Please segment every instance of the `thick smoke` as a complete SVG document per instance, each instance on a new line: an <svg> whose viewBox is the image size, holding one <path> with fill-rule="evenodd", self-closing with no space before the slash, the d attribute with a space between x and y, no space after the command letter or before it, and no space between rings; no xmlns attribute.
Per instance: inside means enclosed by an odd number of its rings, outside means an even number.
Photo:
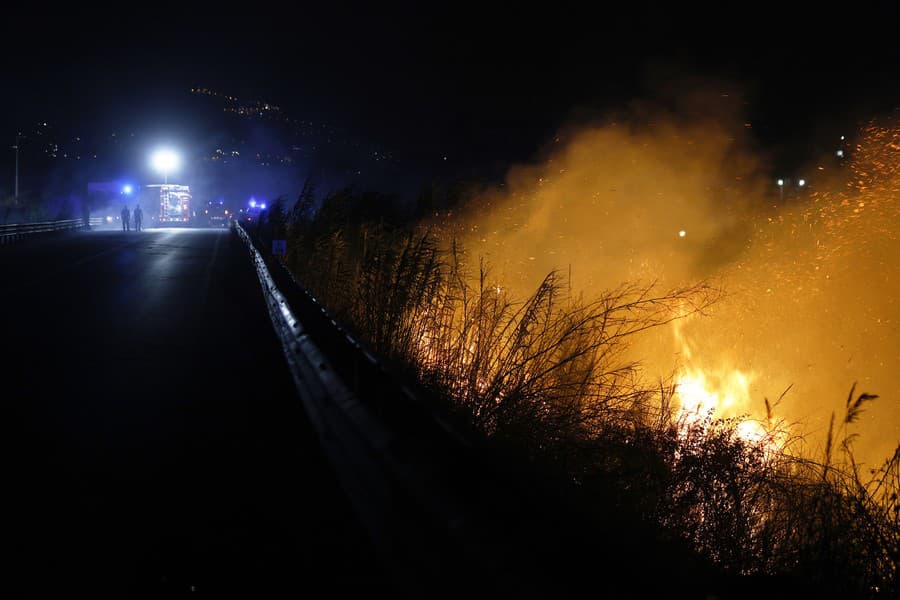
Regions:
<svg viewBox="0 0 900 600"><path fill-rule="evenodd" d="M656 282L665 289L705 279L721 285L727 294L709 315L682 324L678 332L660 330L646 337L633 351L644 363L647 377L664 377L687 363L715 374L737 369L750 375L749 399L730 412L762 416L766 397L772 402L793 385L775 411L808 437L813 452L820 448L833 410L840 420L849 388L881 395L851 430L861 434L855 446L859 458L871 464L886 458L900 440L900 277L898 233L898 135L896 120L864 128L843 162L831 155L811 164L802 189L794 179L779 191L765 157L752 145L752 123L745 123L737 94L698 87L668 105L635 104L629 111L557 135L543 160L512 169L502 192L482 192L465 217L466 246L493 266L493 283L522 296L554 268L571 276L572 291L589 297L627 281Z"/></svg>

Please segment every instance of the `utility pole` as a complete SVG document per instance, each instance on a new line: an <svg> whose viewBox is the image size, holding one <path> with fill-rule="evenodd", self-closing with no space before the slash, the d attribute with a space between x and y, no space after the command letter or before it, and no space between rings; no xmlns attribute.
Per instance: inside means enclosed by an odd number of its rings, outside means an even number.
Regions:
<svg viewBox="0 0 900 600"><path fill-rule="evenodd" d="M20 132L17 132L16 137L15 145L12 147L16 150L15 161L15 182L14 201L14 205L18 206L19 184L19 141L21 136Z"/></svg>

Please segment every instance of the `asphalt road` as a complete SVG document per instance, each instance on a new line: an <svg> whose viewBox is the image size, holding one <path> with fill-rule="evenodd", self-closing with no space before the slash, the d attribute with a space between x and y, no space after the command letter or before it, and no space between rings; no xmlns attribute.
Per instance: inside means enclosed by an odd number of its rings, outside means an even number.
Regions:
<svg viewBox="0 0 900 600"><path fill-rule="evenodd" d="M230 230L78 231L0 248L2 331L2 405L4 412L4 544L8 549L0 592L16 591L16 597L85 592L92 598L182 595L266 597L299 595L323 587L327 596L387 591L370 546L321 451L297 398L265 309L255 272L240 239Z"/></svg>

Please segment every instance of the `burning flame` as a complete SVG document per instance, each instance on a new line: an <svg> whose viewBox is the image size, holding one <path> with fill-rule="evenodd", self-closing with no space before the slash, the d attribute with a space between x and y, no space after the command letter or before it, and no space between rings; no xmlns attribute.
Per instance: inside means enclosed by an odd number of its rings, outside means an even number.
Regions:
<svg viewBox="0 0 900 600"><path fill-rule="evenodd" d="M704 427L711 419L735 418L740 419L735 429L737 436L744 441L754 444L763 443L767 448L776 442L769 431L759 422L748 417L752 403L750 387L754 377L753 373L734 368L722 367L704 370L696 366L682 367L676 378L676 394L679 401L679 411L676 421L685 428ZM676 340L680 344L683 357L690 362L693 355L691 348L682 332L680 322L676 321L672 324Z"/></svg>
<svg viewBox="0 0 900 600"><path fill-rule="evenodd" d="M707 418L726 418L731 416L743 418L736 427L737 436L748 442L757 443L767 438L768 432L762 424L743 416L751 403L749 388L752 376L737 369L725 369L713 375L699 369L686 369L678 377L676 383L676 393L680 401L679 422L689 427L701 426Z"/></svg>

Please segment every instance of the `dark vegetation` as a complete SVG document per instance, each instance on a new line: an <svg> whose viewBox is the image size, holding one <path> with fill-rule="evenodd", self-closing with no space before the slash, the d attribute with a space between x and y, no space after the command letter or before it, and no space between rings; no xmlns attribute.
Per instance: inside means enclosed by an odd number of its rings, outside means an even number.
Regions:
<svg viewBox="0 0 900 600"><path fill-rule="evenodd" d="M561 274L551 272L524 302L490 285L490 266L468 255L434 216L436 203L430 195L421 201L419 214L406 219L398 212L385 218L382 197L343 190L316 202L313 188L308 184L291 208L277 201L257 230L264 238L276 235L289 239L288 268L351 330L399 374L416 380L490 449L528 465L580 500L594 523L618 522L653 528L658 539L681 542L725 573L748 582L763 578L784 588L848 598L893 598L900 594L897 567L900 550L900 446L879 468L864 468L854 460L852 428L863 408L877 396L850 389L843 416L834 416L823 455L805 456L801 437L774 414L778 404L766 400L768 437L755 442L738 436L739 419L690 421L679 416L673 382L647 382L625 351L640 332L705 309L717 300L719 291L706 285L662 291L651 285L624 284L588 301L571 295Z"/></svg>
<svg viewBox="0 0 900 600"><path fill-rule="evenodd" d="M29 223L77 218L80 214L80 199L71 199L65 198L48 201L35 197L31 194L20 194L19 200L15 201L11 198L0 199L0 225L9 224Z"/></svg>

